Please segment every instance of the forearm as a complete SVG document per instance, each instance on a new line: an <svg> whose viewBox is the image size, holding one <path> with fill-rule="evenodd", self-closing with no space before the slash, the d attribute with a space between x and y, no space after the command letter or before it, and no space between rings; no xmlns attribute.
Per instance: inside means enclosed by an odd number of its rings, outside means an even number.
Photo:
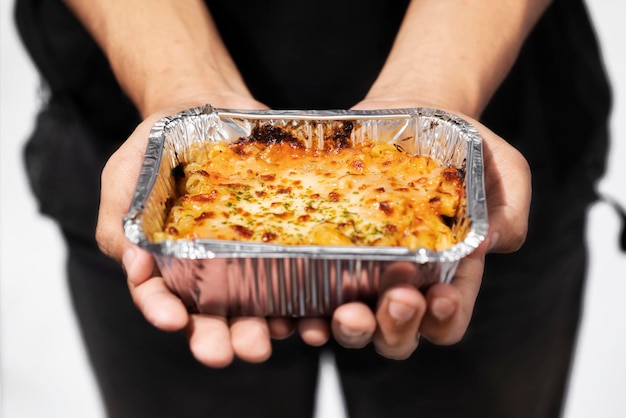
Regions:
<svg viewBox="0 0 626 418"><path fill-rule="evenodd" d="M100 1L78 0L64 0L77 16L105 53L116 77L122 87L144 115L150 114L161 106L172 105L172 101L187 99L213 93L218 96L232 93L245 95L249 93L219 35L204 2L200 0L114 0Z"/></svg>
<svg viewBox="0 0 626 418"><path fill-rule="evenodd" d="M551 0L509 0L489 1L467 0L412 0L387 62L368 95L367 99L401 98L414 97L439 106L457 110L474 117L478 117L512 66L526 37Z"/></svg>

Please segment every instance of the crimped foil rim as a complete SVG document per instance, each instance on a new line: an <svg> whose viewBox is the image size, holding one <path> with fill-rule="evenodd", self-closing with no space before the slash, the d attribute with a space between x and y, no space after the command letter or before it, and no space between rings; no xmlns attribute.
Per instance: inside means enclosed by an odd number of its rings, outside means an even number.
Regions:
<svg viewBox="0 0 626 418"><path fill-rule="evenodd" d="M154 124L150 132L144 160L131 205L123 220L124 233L128 240L156 256L174 257L181 259L242 258L299 258L324 259L351 259L393 261L410 261L418 263L446 263L458 261L475 250L485 238L488 227L481 136L474 126L462 118L438 109L426 108L414 108L367 110L247 110L214 108L207 104L203 106L188 109L173 115L162 118ZM167 131L185 118L201 115L214 115L220 118L240 117L267 120L304 120L407 119L423 116L436 118L455 126L468 144L466 159L471 162L467 167L466 177L471 180L467 185L467 211L472 223L467 236L449 249L438 251L419 249L412 251L404 247L319 246L315 245L302 246L213 240L206 239L166 241L156 243L149 240L143 231L141 216L148 198L156 181Z"/></svg>

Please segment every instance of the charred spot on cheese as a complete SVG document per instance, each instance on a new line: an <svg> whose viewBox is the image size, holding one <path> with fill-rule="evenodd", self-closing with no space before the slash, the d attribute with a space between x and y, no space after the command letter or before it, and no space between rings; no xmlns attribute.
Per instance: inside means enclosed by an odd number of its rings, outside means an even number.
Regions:
<svg viewBox="0 0 626 418"><path fill-rule="evenodd" d="M350 140L354 127L354 123L351 121L344 121L340 127L334 131L331 137L332 141L327 142L328 150L337 150L349 147L351 143Z"/></svg>
<svg viewBox="0 0 626 418"><path fill-rule="evenodd" d="M364 245L405 246L412 250L419 248L440 250L456 243L455 225L464 190L464 170L440 165L429 157L408 154L405 147L376 142L352 143L354 125L350 120L333 124L333 131L323 127L323 143L307 149L302 133L261 123L249 135L232 142L209 142L187 150L184 154L188 160L179 164L174 171L176 197L165 204L168 210L162 231L155 233L152 240L202 238L249 241L288 245Z"/></svg>
<svg viewBox="0 0 626 418"><path fill-rule="evenodd" d="M214 202L217 196L217 192L216 190L212 190L208 193L204 193L192 195L186 195L182 197L183 199L195 202Z"/></svg>
<svg viewBox="0 0 626 418"><path fill-rule="evenodd" d="M328 196L328 199L332 202L337 202L341 199L342 195L334 191L331 191Z"/></svg>
<svg viewBox="0 0 626 418"><path fill-rule="evenodd" d="M304 148L305 144L293 135L282 128L269 124L261 124L263 125L258 125L253 128L251 134L247 137L242 137L237 141L232 144L234 148L240 147L246 144L253 143L262 144L266 146L276 144L287 143L294 147L300 148Z"/></svg>
<svg viewBox="0 0 626 418"><path fill-rule="evenodd" d="M444 179L449 182L454 180L459 179L460 175L460 171L458 170L446 170L442 173L444 178Z"/></svg>
<svg viewBox="0 0 626 418"><path fill-rule="evenodd" d="M355 159L351 164L352 168L356 171L361 171L363 170L365 165L363 161L359 159Z"/></svg>
<svg viewBox="0 0 626 418"><path fill-rule="evenodd" d="M280 219L286 219L290 217L290 214L287 212L275 212L271 214Z"/></svg>
<svg viewBox="0 0 626 418"><path fill-rule="evenodd" d="M172 210L171 209L175 202L175 199L171 196L167 198L163 204L165 212L168 213Z"/></svg>
<svg viewBox="0 0 626 418"><path fill-rule="evenodd" d="M393 214L393 209L392 205L388 202L386 201L382 201L384 202L379 202L379 208L385 215L389 216Z"/></svg>
<svg viewBox="0 0 626 418"><path fill-rule="evenodd" d="M271 232L267 232L267 231L263 233L261 239L264 242L270 242L275 240L278 238L278 234Z"/></svg>
<svg viewBox="0 0 626 418"><path fill-rule="evenodd" d="M194 170L193 172L194 174L198 174L202 176L209 177L210 175L209 173L204 170Z"/></svg>
<svg viewBox="0 0 626 418"><path fill-rule="evenodd" d="M216 215L212 212L202 212L199 216L194 219L194 220L198 222L203 220L212 218Z"/></svg>
<svg viewBox="0 0 626 418"><path fill-rule="evenodd" d="M252 230L241 225L232 225L231 228L242 238L246 239L250 239L254 234Z"/></svg>

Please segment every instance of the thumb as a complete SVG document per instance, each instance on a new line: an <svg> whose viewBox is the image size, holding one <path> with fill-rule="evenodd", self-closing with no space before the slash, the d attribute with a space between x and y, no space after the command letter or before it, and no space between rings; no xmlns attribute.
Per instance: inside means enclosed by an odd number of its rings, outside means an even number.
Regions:
<svg viewBox="0 0 626 418"><path fill-rule="evenodd" d="M101 251L107 255L122 263L128 274L136 263L146 263L147 258L151 258L149 254L135 246L125 237L123 226L123 219L129 208L139 176L145 153L150 129L152 125L152 120L148 120L140 124L130 137L108 160L102 172L100 202L96 232L96 240Z"/></svg>

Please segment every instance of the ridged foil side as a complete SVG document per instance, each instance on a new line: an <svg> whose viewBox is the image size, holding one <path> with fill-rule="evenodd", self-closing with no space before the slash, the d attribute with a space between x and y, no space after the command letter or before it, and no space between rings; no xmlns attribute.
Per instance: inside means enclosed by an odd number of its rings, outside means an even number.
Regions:
<svg viewBox="0 0 626 418"><path fill-rule="evenodd" d="M165 118L155 124L151 132L141 173L130 209L123 221L127 239L153 254L167 284L193 312L229 315L286 316L311 316L328 315L340 304L355 300L374 301L380 289L385 287L399 275L393 273L395 268L410 269L401 276L417 287L438 282L450 282L460 260L474 250L485 237L487 230L487 214L483 175L482 146L480 135L470 124L454 116L435 109L409 109L366 111L246 111L215 109L207 105ZM356 143L373 140L395 144L410 153L430 156L444 164L465 170L466 195L453 229L461 241L450 249L438 252L421 249L414 251L399 247L371 247L291 246L230 241L208 240L152 242L150 238L153 233L162 229L168 205L175 192L173 169L181 162L190 159L186 152L191 144L215 141L233 141L250 134L257 124L270 124L287 130L293 135L304 140L309 147L320 147L325 138L344 127L347 122L352 126L350 140Z"/></svg>

